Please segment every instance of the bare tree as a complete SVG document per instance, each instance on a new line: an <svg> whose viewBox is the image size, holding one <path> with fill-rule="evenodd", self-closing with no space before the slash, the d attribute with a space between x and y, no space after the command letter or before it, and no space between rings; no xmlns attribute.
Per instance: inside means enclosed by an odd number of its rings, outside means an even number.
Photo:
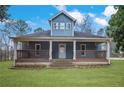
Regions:
<svg viewBox="0 0 124 93"><path fill-rule="evenodd" d="M27 33L31 30L27 23L25 21L21 20L13 21L15 20L8 20L7 22L6 20L4 27L1 29L0 30L2 39L2 43L5 45L4 50L7 50L5 52L7 51L8 53L4 53L8 55L6 56L10 55L9 52L10 51L13 49L11 44L11 40L10 37L15 36L19 36L23 35ZM10 56L9 58L11 58Z"/></svg>
<svg viewBox="0 0 124 93"><path fill-rule="evenodd" d="M101 28L97 31L97 35L102 36L106 36L106 28Z"/></svg>
<svg viewBox="0 0 124 93"><path fill-rule="evenodd" d="M11 50L9 49L13 47L10 45L10 41L11 41L9 37L10 37L10 34L5 30L7 29L3 29L1 32L1 35L2 39L1 40L1 44L5 46L1 49L3 50L5 55L5 59L9 58L10 54L9 51Z"/></svg>
<svg viewBox="0 0 124 93"><path fill-rule="evenodd" d="M93 22L92 19L89 15L85 15L84 21L83 19L80 24L76 23L76 28L74 28L78 31L90 33L94 32L93 31L93 27L92 26Z"/></svg>
<svg viewBox="0 0 124 93"><path fill-rule="evenodd" d="M19 20L15 21L16 20L11 20L7 22L6 23L4 28L6 29L3 31L6 31L6 33L12 36L20 36L25 34L31 31L31 29L29 25L24 21L23 20Z"/></svg>

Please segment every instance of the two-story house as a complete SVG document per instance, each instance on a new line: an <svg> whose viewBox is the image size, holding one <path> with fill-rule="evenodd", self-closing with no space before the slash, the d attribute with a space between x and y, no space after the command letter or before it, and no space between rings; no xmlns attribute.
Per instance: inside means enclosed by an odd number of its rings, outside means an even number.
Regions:
<svg viewBox="0 0 124 93"><path fill-rule="evenodd" d="M34 33L16 37L13 37L14 45L14 60L13 65L16 66L34 65L41 66L48 66L46 67L55 66L71 66L86 65L110 64L109 56L110 54L110 38L99 36L84 32L79 32L74 30L76 21L77 20L64 11L60 11L59 13L49 19L49 22L51 29L47 31L36 32ZM106 43L107 45L106 51L104 50L98 50L96 46L102 43ZM21 49L17 49L18 42L20 42L22 43L22 47Z"/></svg>

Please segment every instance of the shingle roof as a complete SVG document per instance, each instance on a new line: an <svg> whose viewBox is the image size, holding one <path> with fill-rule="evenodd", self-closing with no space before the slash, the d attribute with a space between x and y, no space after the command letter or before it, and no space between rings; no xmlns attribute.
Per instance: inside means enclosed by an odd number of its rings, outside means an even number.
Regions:
<svg viewBox="0 0 124 93"><path fill-rule="evenodd" d="M46 31L38 32L36 32L29 34L28 34L21 36L17 36L20 37L49 37L50 35L50 30Z"/></svg>
<svg viewBox="0 0 124 93"><path fill-rule="evenodd" d="M38 32L34 32L34 33L21 36L17 36L22 38L25 37L51 37L50 34L50 30L46 31ZM89 38L104 38L106 37L90 34L92 33L81 32L75 31L74 33L74 37L78 37Z"/></svg>
<svg viewBox="0 0 124 93"><path fill-rule="evenodd" d="M90 33L84 32L79 32L75 31L74 34L75 37L79 37L90 38L104 38L106 37L95 35Z"/></svg>

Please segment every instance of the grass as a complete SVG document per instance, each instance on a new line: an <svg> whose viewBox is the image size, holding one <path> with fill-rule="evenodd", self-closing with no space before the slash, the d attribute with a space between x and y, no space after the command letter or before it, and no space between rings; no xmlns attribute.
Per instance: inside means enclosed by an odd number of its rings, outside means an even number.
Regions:
<svg viewBox="0 0 124 93"><path fill-rule="evenodd" d="M85 87L94 86L100 86L104 87L113 86L124 86L124 61L112 61L112 64L109 66L98 68L94 68L76 69L77 68L71 69L19 69L21 70L13 69L8 69L11 67L11 63L9 61L7 62L0 62L0 86L10 87L13 86L17 86L21 87L32 86L50 87L73 86L87 86Z"/></svg>

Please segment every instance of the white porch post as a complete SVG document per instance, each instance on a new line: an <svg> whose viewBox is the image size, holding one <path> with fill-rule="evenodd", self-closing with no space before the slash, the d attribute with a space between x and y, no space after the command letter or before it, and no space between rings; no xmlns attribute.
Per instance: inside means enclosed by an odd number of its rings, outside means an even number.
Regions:
<svg viewBox="0 0 124 93"><path fill-rule="evenodd" d="M109 62L110 65L110 43L111 42L107 41L107 50L106 57Z"/></svg>
<svg viewBox="0 0 124 93"><path fill-rule="evenodd" d="M73 43L73 60L76 60L76 40L74 40Z"/></svg>
<svg viewBox="0 0 124 93"><path fill-rule="evenodd" d="M17 46L18 42L14 41L14 60L13 65L14 67L17 59Z"/></svg>
<svg viewBox="0 0 124 93"><path fill-rule="evenodd" d="M49 60L52 60L52 41L50 39L49 44Z"/></svg>

